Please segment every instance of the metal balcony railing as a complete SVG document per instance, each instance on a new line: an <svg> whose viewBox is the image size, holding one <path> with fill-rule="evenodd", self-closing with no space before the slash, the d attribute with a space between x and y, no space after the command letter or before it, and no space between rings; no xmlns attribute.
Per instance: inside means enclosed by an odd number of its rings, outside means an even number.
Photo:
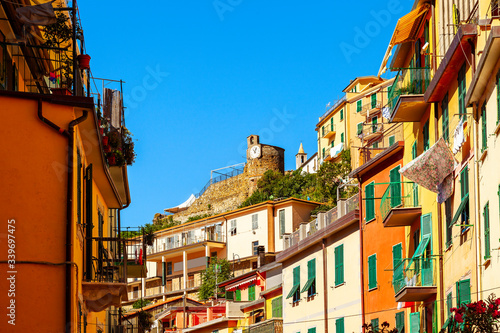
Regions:
<svg viewBox="0 0 500 333"><path fill-rule="evenodd" d="M384 220L391 210L392 209L397 207L404 208L414 208L420 206L419 197L419 189L418 185L413 182L390 182L382 197L380 207L380 212Z"/></svg>
<svg viewBox="0 0 500 333"><path fill-rule="evenodd" d="M383 106L381 101L370 101L370 102L362 106L361 115L365 116L368 113L373 113L369 111L375 110L379 111L382 107Z"/></svg>
<svg viewBox="0 0 500 333"><path fill-rule="evenodd" d="M490 5L490 13L492 18L499 18L500 16L500 0L491 0Z"/></svg>
<svg viewBox="0 0 500 333"><path fill-rule="evenodd" d="M84 278L84 282L96 282L119 283L123 283L126 279L126 272L124 275L124 258L121 252L123 248L126 244L126 240L120 239L113 237L93 237L86 240L86 247L85 258L86 264Z"/></svg>
<svg viewBox="0 0 500 333"><path fill-rule="evenodd" d="M389 105L392 112L398 100L401 95L413 95L424 94L431 80L431 75L430 68L402 68L398 73L395 79L393 84L390 88L388 93Z"/></svg>
<svg viewBox="0 0 500 333"><path fill-rule="evenodd" d="M406 258L401 260L400 264L395 267L393 273L393 285L395 294L399 293L404 287L415 287L436 286L437 269L436 268L436 261L434 257L428 258L419 257L417 258Z"/></svg>
<svg viewBox="0 0 500 333"><path fill-rule="evenodd" d="M335 124L327 124L322 127L322 136L325 137L329 135L331 133L336 131L336 129Z"/></svg>
<svg viewBox="0 0 500 333"><path fill-rule="evenodd" d="M281 319L271 319L255 324L254 324L250 326L241 328L242 333L283 333L283 320Z"/></svg>

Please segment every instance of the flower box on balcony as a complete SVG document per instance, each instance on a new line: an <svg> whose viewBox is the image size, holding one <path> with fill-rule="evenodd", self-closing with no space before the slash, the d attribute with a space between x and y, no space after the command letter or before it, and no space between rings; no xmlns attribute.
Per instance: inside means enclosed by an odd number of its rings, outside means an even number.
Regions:
<svg viewBox="0 0 500 333"><path fill-rule="evenodd" d="M67 88L52 88L50 89L53 95L58 95L71 96L72 94L72 92Z"/></svg>

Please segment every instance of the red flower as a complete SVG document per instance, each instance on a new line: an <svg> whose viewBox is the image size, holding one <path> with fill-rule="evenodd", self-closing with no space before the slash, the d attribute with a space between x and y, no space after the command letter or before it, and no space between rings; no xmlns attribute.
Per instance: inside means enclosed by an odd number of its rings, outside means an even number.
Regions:
<svg viewBox="0 0 500 333"><path fill-rule="evenodd" d="M463 323L463 319L461 314L458 313L454 315L456 316L454 317L456 322L461 323Z"/></svg>
<svg viewBox="0 0 500 333"><path fill-rule="evenodd" d="M457 308L451 308L450 311L452 312L456 312L457 310Z"/></svg>
<svg viewBox="0 0 500 333"><path fill-rule="evenodd" d="M386 321L384 321L381 326L384 327L389 327L390 326L388 322Z"/></svg>
<svg viewBox="0 0 500 333"><path fill-rule="evenodd" d="M500 311L496 310L492 313L494 314L492 315L494 319L500 318Z"/></svg>
<svg viewBox="0 0 500 333"><path fill-rule="evenodd" d="M497 298L495 301L496 306L497 305L500 305L500 298Z"/></svg>

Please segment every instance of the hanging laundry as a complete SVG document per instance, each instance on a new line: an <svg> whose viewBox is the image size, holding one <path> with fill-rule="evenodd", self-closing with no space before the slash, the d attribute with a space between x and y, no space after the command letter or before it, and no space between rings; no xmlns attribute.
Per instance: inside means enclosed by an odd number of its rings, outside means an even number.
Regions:
<svg viewBox="0 0 500 333"><path fill-rule="evenodd" d="M58 85L60 84L60 80L59 79L60 75L55 73L56 72L50 72L49 74L49 78L50 82Z"/></svg>
<svg viewBox="0 0 500 333"><path fill-rule="evenodd" d="M442 138L437 142L428 150L401 168L399 172L408 179L429 190L436 193L441 192L443 197L453 192L453 183L448 181L443 184L445 180L454 170L456 161L454 157L443 138Z"/></svg>
<svg viewBox="0 0 500 333"><path fill-rule="evenodd" d="M26 25L48 25L57 23L56 16L52 6L52 2L50 2L38 5L20 7L16 9L16 15L18 20L22 23Z"/></svg>
<svg viewBox="0 0 500 333"><path fill-rule="evenodd" d="M454 188L454 175L452 171L445 179L444 179L442 183L438 185L438 194L437 199L438 203L443 203L453 194Z"/></svg>
<svg viewBox="0 0 500 333"><path fill-rule="evenodd" d="M463 126L464 121L461 119L454 132L453 152L453 154L459 153L458 152L465 141L465 136Z"/></svg>
<svg viewBox="0 0 500 333"><path fill-rule="evenodd" d="M122 108L121 99L121 95L120 91L106 88L105 87L104 92L103 115L107 118L112 127L116 129L121 129L121 112Z"/></svg>
<svg viewBox="0 0 500 333"><path fill-rule="evenodd" d="M390 120L391 115L390 108L388 106L384 106L386 107L383 107L382 112L382 116L388 120Z"/></svg>
<svg viewBox="0 0 500 333"><path fill-rule="evenodd" d="M139 264L142 265L143 265L143 251L141 247L139 254Z"/></svg>

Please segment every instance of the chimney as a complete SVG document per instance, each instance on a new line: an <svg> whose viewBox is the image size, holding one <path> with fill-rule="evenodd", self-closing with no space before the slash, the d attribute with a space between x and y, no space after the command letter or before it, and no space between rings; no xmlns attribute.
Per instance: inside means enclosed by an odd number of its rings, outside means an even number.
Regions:
<svg viewBox="0 0 500 333"><path fill-rule="evenodd" d="M258 259L257 260L257 268L259 268L265 264L265 248L263 245L259 245L257 248Z"/></svg>

